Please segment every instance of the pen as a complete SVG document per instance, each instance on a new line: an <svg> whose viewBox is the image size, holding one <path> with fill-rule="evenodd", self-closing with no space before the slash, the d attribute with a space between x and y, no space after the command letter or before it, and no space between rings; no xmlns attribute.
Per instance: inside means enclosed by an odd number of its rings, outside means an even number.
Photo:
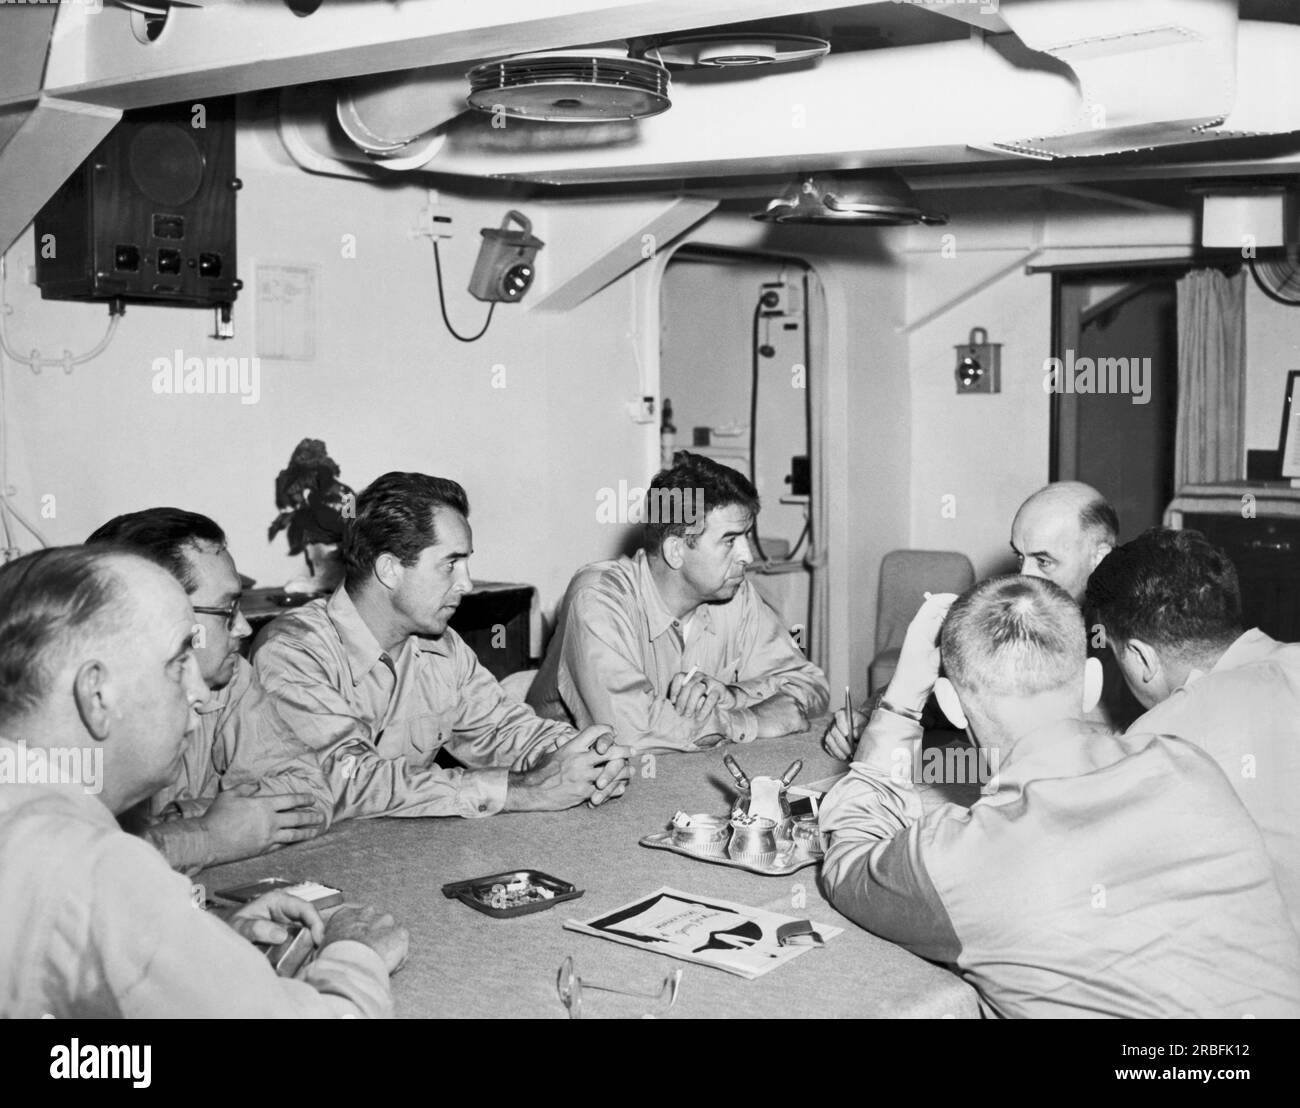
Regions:
<svg viewBox="0 0 1300 1108"><path fill-rule="evenodd" d="M845 689L844 706L844 710L846 717L847 725L852 728L852 705L850 687L846 685Z"/></svg>

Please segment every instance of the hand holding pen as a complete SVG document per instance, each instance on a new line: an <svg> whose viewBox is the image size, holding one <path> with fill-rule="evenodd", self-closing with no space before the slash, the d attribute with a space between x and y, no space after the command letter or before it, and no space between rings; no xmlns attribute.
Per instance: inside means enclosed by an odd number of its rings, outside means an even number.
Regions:
<svg viewBox="0 0 1300 1108"><path fill-rule="evenodd" d="M823 738L823 748L834 757L846 761L851 759L868 720L868 716L853 709L850 689L846 685L843 708L835 713L834 717Z"/></svg>

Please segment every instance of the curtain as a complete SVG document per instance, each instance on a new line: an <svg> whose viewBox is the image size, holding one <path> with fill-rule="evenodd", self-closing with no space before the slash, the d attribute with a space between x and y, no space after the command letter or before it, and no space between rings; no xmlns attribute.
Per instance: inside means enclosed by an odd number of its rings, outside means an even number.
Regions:
<svg viewBox="0 0 1300 1108"><path fill-rule="evenodd" d="M1193 270L1176 282L1178 341L1178 404L1175 449L1175 490L1185 486L1239 480L1243 475L1243 421L1246 349L1245 332L1245 274L1240 270L1230 278L1216 269Z"/></svg>

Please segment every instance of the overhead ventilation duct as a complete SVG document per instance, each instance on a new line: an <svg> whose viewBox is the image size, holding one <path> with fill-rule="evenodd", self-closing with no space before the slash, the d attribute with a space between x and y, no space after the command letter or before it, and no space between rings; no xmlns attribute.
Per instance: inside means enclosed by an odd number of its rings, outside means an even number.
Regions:
<svg viewBox="0 0 1300 1108"><path fill-rule="evenodd" d="M670 73L656 62L628 58L626 49L602 47L521 55L482 64L469 70L469 106L485 112L525 119L567 123L587 123L644 118L660 114L672 106L668 96Z"/></svg>
<svg viewBox="0 0 1300 1108"><path fill-rule="evenodd" d="M806 177L752 218L768 222L828 224L863 226L896 226L920 223L928 225L946 224L947 215L923 211L918 205L912 191L900 175L892 171L877 171L870 174L851 178L823 175Z"/></svg>
<svg viewBox="0 0 1300 1108"><path fill-rule="evenodd" d="M690 68L736 68L781 65L820 59L830 52L830 43L812 36L753 33L749 34L717 34L677 36L661 39L642 50L640 56L663 65Z"/></svg>
<svg viewBox="0 0 1300 1108"><path fill-rule="evenodd" d="M1233 106L1237 80L1237 0L1065 0L1049 3L1019 1L1000 5L998 14L1024 45L1055 59L1072 70L1082 96L1077 117L1050 134L1012 135L978 147L1042 160L1121 153L1213 139Z"/></svg>
<svg viewBox="0 0 1300 1108"><path fill-rule="evenodd" d="M999 9L1036 47L1031 50L1014 34L830 54L814 65L758 65L750 71L762 80L684 80L672 90L673 111L639 122L591 112L586 127L489 126L504 95L485 86L480 110L466 110L465 66L444 66L314 88L321 118L281 114L281 134L293 157L311 171L359 176L400 169L558 184L588 184L787 173L801 185L811 172L836 173L849 183L875 167L1004 164L1012 155L1047 160L1300 131L1300 25L1242 22L1218 0L1115 4L1107 0L1053 0L1045 3L1004 0ZM812 217L835 223L853 213L834 213L818 196L796 194L775 205L768 219ZM595 58L622 70L653 63L590 47L561 55ZM1158 34L1147 23L1169 19L1181 11L1188 34ZM599 88L578 82L578 103L558 106L572 119L583 116L583 98ZM524 87L529 95L565 100L543 82ZM516 57L479 66L515 74ZM1059 15L1060 23L1028 20L1039 10ZM827 188L837 202L845 202L840 189ZM861 106L883 104L892 110L861 110ZM612 72L597 62L596 76Z"/></svg>

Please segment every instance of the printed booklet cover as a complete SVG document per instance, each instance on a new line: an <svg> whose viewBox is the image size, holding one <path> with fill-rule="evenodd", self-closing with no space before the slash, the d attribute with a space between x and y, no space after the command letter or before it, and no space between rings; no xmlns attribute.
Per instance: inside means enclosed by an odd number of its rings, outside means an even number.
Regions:
<svg viewBox="0 0 1300 1108"><path fill-rule="evenodd" d="M567 920L565 928L719 969L751 979L762 975L811 949L809 943L780 945L777 931L784 925L798 923L797 918L710 897L701 897L665 886L643 898L588 921ZM842 933L842 928L813 922L812 929L825 942Z"/></svg>

